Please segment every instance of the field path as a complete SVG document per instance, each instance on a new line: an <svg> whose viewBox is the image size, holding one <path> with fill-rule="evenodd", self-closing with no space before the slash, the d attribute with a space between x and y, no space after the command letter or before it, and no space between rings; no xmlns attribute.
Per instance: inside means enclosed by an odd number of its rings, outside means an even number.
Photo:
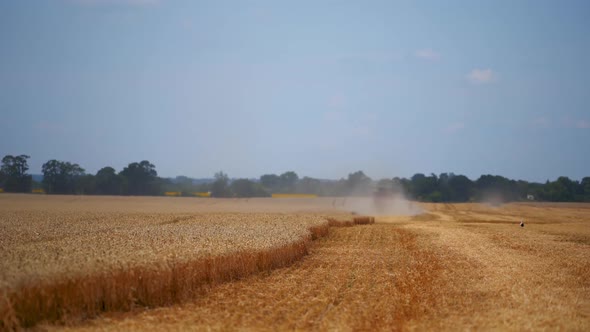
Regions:
<svg viewBox="0 0 590 332"><path fill-rule="evenodd" d="M412 219L422 222L410 222L403 225L406 230L430 235L430 241L424 245L436 252L441 260L449 264L444 272L448 281L442 303L434 316L420 321L411 327L422 329L452 330L459 326L465 329L502 329L533 330L563 328L567 330L590 330L590 232L587 205L576 206L577 210L544 206L508 205L501 208L474 204L432 204L427 206L429 214L436 216L433 221L420 215ZM526 221L526 227L518 226L521 219Z"/></svg>
<svg viewBox="0 0 590 332"><path fill-rule="evenodd" d="M412 328L436 330L452 330L459 326L463 329L537 330L565 327L569 330L587 330L590 326L590 282L586 279L590 272L590 265L587 257L588 249L578 244L554 241L552 235L545 235L526 231L515 225L511 231L490 227L466 227L462 225L442 225L433 223L405 225L404 229L431 234L431 239L427 246L436 251L440 259L446 263L445 278L448 282L440 304L431 317L413 323ZM546 246L553 241L553 246Z"/></svg>

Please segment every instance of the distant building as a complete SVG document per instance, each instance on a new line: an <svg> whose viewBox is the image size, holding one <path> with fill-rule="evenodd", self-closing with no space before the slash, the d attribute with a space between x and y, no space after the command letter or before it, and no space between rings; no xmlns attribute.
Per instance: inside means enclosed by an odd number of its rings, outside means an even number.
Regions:
<svg viewBox="0 0 590 332"><path fill-rule="evenodd" d="M535 200L534 195L528 194L527 196L527 200L532 201L534 201Z"/></svg>

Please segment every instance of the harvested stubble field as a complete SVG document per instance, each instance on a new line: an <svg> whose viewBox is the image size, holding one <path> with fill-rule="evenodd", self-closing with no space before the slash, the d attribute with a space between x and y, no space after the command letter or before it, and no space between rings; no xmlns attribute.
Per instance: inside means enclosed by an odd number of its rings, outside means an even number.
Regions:
<svg viewBox="0 0 590 332"><path fill-rule="evenodd" d="M80 322L68 321L66 326L41 323L39 327L47 329L98 330L222 330L235 329L258 330L452 330L479 329L524 330L590 330L590 204L509 204L498 208L475 204L424 204L425 213L414 216L378 216L376 224L331 228L329 235L305 245L308 255L292 264L280 264L242 278L229 278L230 282L209 284L179 299L170 300L171 305L148 309L138 302L130 311L103 312L99 318ZM105 212L109 205L98 198L44 197L34 200L56 200L51 203L39 201L29 208L24 202L32 198L0 196L0 210L23 216L35 210L43 213L38 216L69 212L75 223L97 224L92 232L117 234L113 230L144 226L152 231L164 227L205 224L204 216L219 216L215 224L232 225L230 216L240 223L259 223L243 216L275 216L254 231L268 233L276 225L298 225L293 228L280 226L280 231L310 239L309 226L326 225L326 215L334 226L349 226L344 213L331 209L335 202L330 199L302 200L183 200L147 198L151 205L135 197L113 204L113 212ZM200 249L191 249L175 243L178 233L170 231L165 249L158 255L150 248L142 266L164 266L168 255L199 255ZM103 255L91 256L121 263L139 260L142 244L134 244L140 248L128 250L113 247ZM47 245L59 240L58 234L69 231L70 240L82 236L66 226L45 235ZM20 247L2 240L2 268L8 266L3 255ZM130 241L142 243L150 231L145 230L117 244L121 246ZM109 224L102 215L119 215L120 221ZM9 234L6 217L1 217L2 234ZM30 226L23 226L18 233L34 232ZM518 224L523 218L526 223L523 229ZM99 217L92 222L85 216ZM72 274L71 270L63 269L61 273ZM144 205L146 212L137 211Z"/></svg>

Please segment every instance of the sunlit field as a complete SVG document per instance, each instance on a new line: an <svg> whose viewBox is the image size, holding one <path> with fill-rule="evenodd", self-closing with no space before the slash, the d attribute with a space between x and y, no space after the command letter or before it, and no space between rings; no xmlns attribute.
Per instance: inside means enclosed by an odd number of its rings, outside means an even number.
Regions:
<svg viewBox="0 0 590 332"><path fill-rule="evenodd" d="M489 329L535 330L540 329L590 330L590 204L509 204L497 207L477 204L415 204L416 215L378 215L375 220L351 214L358 202L336 198L244 199L42 196L1 194L0 199L0 329L33 326L49 329L96 330L202 330L207 329L302 330L426 330Z"/></svg>

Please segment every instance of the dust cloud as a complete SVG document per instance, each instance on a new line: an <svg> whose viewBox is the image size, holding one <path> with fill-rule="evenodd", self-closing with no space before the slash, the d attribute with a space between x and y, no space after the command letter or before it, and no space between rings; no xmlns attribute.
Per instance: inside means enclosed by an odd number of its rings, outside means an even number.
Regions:
<svg viewBox="0 0 590 332"><path fill-rule="evenodd" d="M502 193L494 191L488 191L483 194L477 201L482 204L486 205L493 208L499 207L507 203L507 200Z"/></svg>
<svg viewBox="0 0 590 332"><path fill-rule="evenodd" d="M355 196L340 198L336 198L333 203L334 208L362 215L381 216L411 216L420 214L424 212L417 202L414 202L407 199L401 194L397 194L387 198L365 197Z"/></svg>

